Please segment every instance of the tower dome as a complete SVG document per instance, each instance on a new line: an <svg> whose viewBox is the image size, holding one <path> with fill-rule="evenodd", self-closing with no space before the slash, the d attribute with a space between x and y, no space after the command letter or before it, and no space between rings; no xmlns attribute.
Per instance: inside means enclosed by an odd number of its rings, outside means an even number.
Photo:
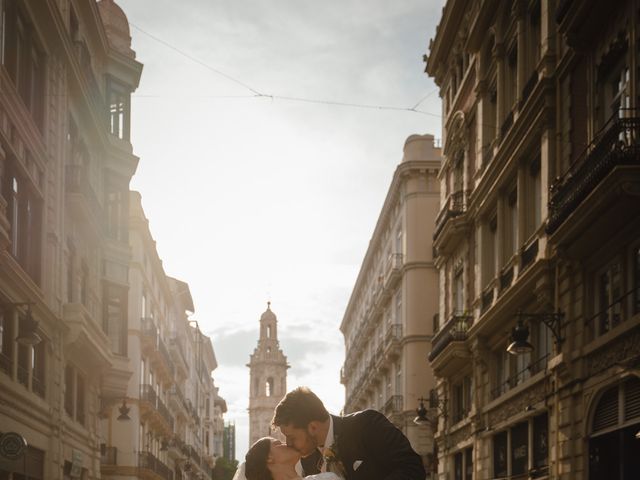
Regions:
<svg viewBox="0 0 640 480"><path fill-rule="evenodd" d="M120 53L131 58L135 58L135 53L131 48L131 39L128 19L122 9L112 0L101 0L97 2L100 15L111 47Z"/></svg>

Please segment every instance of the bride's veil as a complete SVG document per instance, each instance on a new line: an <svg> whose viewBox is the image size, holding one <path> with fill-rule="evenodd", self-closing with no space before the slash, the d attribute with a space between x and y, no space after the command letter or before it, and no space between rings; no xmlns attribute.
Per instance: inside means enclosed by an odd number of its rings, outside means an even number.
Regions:
<svg viewBox="0 0 640 480"><path fill-rule="evenodd" d="M236 471L232 480L247 480L245 473L245 462L241 462L243 463L240 463Z"/></svg>

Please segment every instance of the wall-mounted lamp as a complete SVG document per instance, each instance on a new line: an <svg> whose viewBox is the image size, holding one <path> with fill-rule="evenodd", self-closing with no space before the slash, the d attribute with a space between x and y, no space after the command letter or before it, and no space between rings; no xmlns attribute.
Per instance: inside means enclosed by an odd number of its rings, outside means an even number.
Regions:
<svg viewBox="0 0 640 480"><path fill-rule="evenodd" d="M517 312L517 325L512 329L511 342L507 349L508 352L514 355L524 354L532 352L534 348L528 340L529 336L529 329L525 321L536 320L543 322L549 328L553 334L557 351L559 352L564 339L561 334L562 324L564 317L564 312L540 313L529 313Z"/></svg>
<svg viewBox="0 0 640 480"><path fill-rule="evenodd" d="M420 403L418 408L416 410L417 415L413 421L416 425L425 425L431 423L427 417L427 410L425 407L424 402L426 399L422 397L418 398Z"/></svg>
<svg viewBox="0 0 640 480"><path fill-rule="evenodd" d="M119 412L120 414L117 418L118 421L129 421L130 419L129 415L128 414L130 410L130 409L126 404L126 399L125 397L122 404L119 408Z"/></svg>
<svg viewBox="0 0 640 480"><path fill-rule="evenodd" d="M33 346L43 341L37 332L38 328L38 321L33 318L31 307L35 302L10 302L1 304L4 306L19 307L26 306L27 308L25 316L20 319L18 335L15 339L19 344L27 346Z"/></svg>

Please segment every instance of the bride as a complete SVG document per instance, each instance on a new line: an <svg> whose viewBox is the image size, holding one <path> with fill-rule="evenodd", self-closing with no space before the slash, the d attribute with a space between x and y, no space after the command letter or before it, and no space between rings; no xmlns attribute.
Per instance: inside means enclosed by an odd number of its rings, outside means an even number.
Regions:
<svg viewBox="0 0 640 480"><path fill-rule="evenodd" d="M285 445L277 439L270 437L265 437L253 443L246 455L244 463L240 465L235 475L233 480L299 480L301 477L296 471L295 467L300 459L300 453L296 450ZM343 480L333 472L327 472L314 475L305 476L305 480Z"/></svg>

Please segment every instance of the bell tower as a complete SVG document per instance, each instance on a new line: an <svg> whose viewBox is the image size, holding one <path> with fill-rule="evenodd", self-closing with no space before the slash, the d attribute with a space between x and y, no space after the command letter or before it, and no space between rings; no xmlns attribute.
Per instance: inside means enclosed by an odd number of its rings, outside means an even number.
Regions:
<svg viewBox="0 0 640 480"><path fill-rule="evenodd" d="M267 310L260 316L260 334L257 345L250 357L250 361L247 365L250 370L249 425L249 445L253 444L258 439L265 436L274 436L279 437L279 432L272 432L271 421L275 408L286 393L286 374L289 367L286 357L280 348L277 333L277 316L272 312L268 301Z"/></svg>

